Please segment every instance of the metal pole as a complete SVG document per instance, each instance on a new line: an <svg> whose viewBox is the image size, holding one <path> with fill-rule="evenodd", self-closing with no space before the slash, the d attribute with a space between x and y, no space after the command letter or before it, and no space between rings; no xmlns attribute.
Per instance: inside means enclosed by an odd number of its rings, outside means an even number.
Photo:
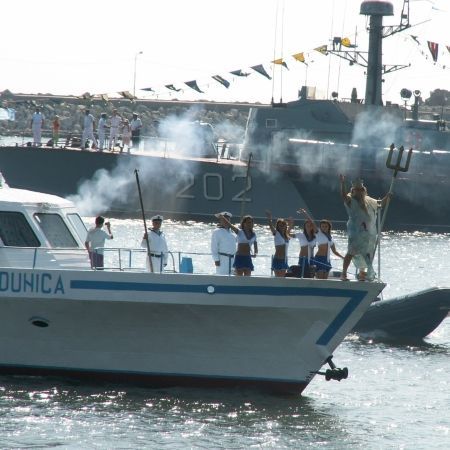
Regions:
<svg viewBox="0 0 450 450"><path fill-rule="evenodd" d="M241 221L242 219L244 214L245 200L245 193L248 187L248 183L250 166L251 161L252 157L252 153L250 153L249 156L247 164L247 167L245 181L245 188L242 199L241 204Z"/></svg>
<svg viewBox="0 0 450 450"><path fill-rule="evenodd" d="M149 262L150 271L154 273L150 249L150 247L148 235L148 230L147 228L145 215L142 196L139 178L138 171L139 170L135 169L135 173L138 190L142 216L144 225L145 235L147 235L146 243L147 245L147 254Z"/></svg>
<svg viewBox="0 0 450 450"><path fill-rule="evenodd" d="M137 63L137 57L144 52L141 51L137 53L136 54L134 60L134 74L133 91L133 95L135 98L136 85L136 81Z"/></svg>
<svg viewBox="0 0 450 450"><path fill-rule="evenodd" d="M378 240L379 243L378 248L378 280L381 281L381 230L381 200L378 200L377 204L378 210L377 210Z"/></svg>

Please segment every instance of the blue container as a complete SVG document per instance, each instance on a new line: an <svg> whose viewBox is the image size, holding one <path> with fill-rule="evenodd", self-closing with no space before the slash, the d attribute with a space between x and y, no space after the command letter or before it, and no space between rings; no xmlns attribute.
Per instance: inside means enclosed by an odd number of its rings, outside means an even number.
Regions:
<svg viewBox="0 0 450 450"><path fill-rule="evenodd" d="M182 273L193 273L193 267L192 258L188 257L182 257L181 260L179 268L179 272Z"/></svg>

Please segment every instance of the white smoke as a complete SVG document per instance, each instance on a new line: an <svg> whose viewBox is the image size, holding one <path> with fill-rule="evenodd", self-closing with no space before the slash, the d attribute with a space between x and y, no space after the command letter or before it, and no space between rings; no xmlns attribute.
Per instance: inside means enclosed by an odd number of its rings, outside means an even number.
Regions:
<svg viewBox="0 0 450 450"><path fill-rule="evenodd" d="M199 108L195 106L180 116L172 115L161 121L158 128L160 139L144 141L145 151L133 152L129 155L123 154L117 156L118 164L113 170L109 171L102 169L97 171L91 179L86 181L80 186L76 195L69 197L77 206L83 215L95 215L109 211L130 210L130 204L138 205L136 179L134 171L138 169L142 190L147 204L151 205L155 210L166 211L170 210L170 199L174 200L174 196L180 186L188 185L194 174L200 169L198 158L207 157L213 160L218 158L217 149L213 144L217 138L211 125L198 121ZM238 127L233 128L231 122L225 122L217 127L221 136L242 136L242 130ZM139 212L137 207L135 213Z"/></svg>

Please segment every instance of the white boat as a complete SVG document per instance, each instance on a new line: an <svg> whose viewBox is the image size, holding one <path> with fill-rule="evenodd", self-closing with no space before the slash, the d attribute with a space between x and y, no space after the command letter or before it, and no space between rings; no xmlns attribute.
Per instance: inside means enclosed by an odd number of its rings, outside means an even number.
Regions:
<svg viewBox="0 0 450 450"><path fill-rule="evenodd" d="M121 382L144 383L151 386L172 385L244 385L301 393L317 373L325 374L327 379L346 378L346 369L336 369L331 359L333 352L351 330L384 287L380 282L342 282L330 280L260 277L239 277L176 273L152 273L122 264L103 270L91 269L84 243L86 230L72 203L57 197L3 186L0 190L0 318L0 373L75 377L90 380L102 379ZM319 372L327 361L332 368L325 372Z"/></svg>

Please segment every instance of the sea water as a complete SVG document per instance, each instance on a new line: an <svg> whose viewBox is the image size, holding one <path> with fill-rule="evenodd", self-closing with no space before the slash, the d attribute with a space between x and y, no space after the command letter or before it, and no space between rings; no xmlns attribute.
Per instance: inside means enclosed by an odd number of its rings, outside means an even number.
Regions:
<svg viewBox="0 0 450 450"><path fill-rule="evenodd" d="M349 367L349 378L340 382L327 380L317 375L301 396L276 396L246 389L192 389L184 388L154 389L108 384L89 384L57 378L0 376L0 448L140 448L225 448L242 449L246 448L415 449L450 449L450 321L448 317L422 344L404 345L375 342L350 334L335 352L334 361L338 367ZM383 298L389 298L435 286L450 286L450 236L445 234L414 233L410 234L386 233L381 244L381 278L388 283ZM214 273L211 257L197 253L209 253L210 236L215 224L163 221L163 227L171 250L192 253L194 271ZM142 221L111 219L114 240L107 243L109 247L139 247L143 232ZM256 226L260 255L270 255L273 249L273 240L266 226ZM254 261L256 274L270 274L270 257L258 256ZM345 254L346 238L343 232L335 232L336 248ZM294 239L289 247L293 263L298 252L298 244ZM112 250L106 257L107 264L115 262ZM333 259L333 265L340 269L342 261Z"/></svg>

